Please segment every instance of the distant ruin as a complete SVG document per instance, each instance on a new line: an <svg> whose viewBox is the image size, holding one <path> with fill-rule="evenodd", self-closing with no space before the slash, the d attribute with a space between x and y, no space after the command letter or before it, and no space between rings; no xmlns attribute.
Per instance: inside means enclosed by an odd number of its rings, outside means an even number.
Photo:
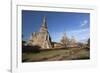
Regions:
<svg viewBox="0 0 100 73"><path fill-rule="evenodd" d="M77 43L74 37L71 38L73 39L69 39L66 35L66 33L64 33L64 35L62 37L60 42L56 42L52 41L51 37L49 33L47 24L45 15L43 18L42 24L40 28L39 32L34 32L32 33L30 38L27 44L27 45L34 46L38 46L42 48L40 49L52 49L57 48L70 47L76 47L77 45Z"/></svg>

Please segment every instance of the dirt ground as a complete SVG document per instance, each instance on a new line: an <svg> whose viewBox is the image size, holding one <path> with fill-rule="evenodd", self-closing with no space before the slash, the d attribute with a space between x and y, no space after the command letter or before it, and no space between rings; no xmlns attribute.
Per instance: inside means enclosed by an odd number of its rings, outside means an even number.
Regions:
<svg viewBox="0 0 100 73"><path fill-rule="evenodd" d="M46 50L34 53L35 52L30 52L26 53L28 52L23 52L22 55L22 62L34 62L47 61L60 61L67 60L65 61L70 60L83 60L90 59L90 51L86 49L80 48L68 48L70 49L63 48L65 49L60 49L50 50Z"/></svg>

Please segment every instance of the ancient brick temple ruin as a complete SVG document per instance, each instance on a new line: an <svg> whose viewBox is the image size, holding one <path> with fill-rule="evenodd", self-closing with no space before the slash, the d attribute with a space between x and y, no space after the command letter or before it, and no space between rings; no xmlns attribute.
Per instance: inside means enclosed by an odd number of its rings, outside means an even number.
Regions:
<svg viewBox="0 0 100 73"><path fill-rule="evenodd" d="M42 47L40 48L44 48L47 49L52 48L51 38L49 33L48 30L46 19L46 17L44 15L42 24L39 31L40 32L33 32L29 41L29 45L34 46L36 45Z"/></svg>
<svg viewBox="0 0 100 73"><path fill-rule="evenodd" d="M39 32L33 32L28 42L28 45L33 46L38 46L42 48L40 49L51 49L58 48L69 47L73 47L77 46L77 44L74 38L70 39L66 36L66 34L65 32L61 39L61 42L56 42L52 41L52 40L48 31L47 22L46 23L46 18L44 15L43 19L42 24L40 28Z"/></svg>

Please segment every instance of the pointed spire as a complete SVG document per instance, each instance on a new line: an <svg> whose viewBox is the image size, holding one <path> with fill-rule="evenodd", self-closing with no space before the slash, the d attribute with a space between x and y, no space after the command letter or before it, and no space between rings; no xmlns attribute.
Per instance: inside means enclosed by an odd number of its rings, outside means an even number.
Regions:
<svg viewBox="0 0 100 73"><path fill-rule="evenodd" d="M42 27L43 27L47 28L46 17L45 15L43 18Z"/></svg>
<svg viewBox="0 0 100 73"><path fill-rule="evenodd" d="M43 22L46 22L46 16L43 17Z"/></svg>
<svg viewBox="0 0 100 73"><path fill-rule="evenodd" d="M42 23L40 30L40 32L47 32L48 31L47 27L46 18L44 15Z"/></svg>

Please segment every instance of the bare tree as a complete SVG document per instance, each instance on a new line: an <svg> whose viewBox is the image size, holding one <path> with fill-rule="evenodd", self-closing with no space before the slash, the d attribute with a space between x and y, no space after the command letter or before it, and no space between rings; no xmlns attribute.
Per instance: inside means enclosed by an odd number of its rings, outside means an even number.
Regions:
<svg viewBox="0 0 100 73"><path fill-rule="evenodd" d="M60 42L62 43L64 47L67 47L67 45L69 41L69 40L66 35L66 34L65 32Z"/></svg>

